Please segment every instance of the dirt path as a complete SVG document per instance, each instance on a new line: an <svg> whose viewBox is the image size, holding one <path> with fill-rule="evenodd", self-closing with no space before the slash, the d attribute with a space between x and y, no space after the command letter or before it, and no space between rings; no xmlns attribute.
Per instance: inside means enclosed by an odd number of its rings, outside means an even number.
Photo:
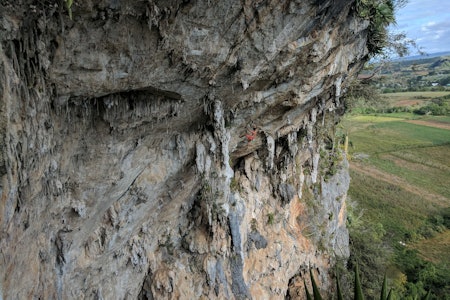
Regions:
<svg viewBox="0 0 450 300"><path fill-rule="evenodd" d="M429 191L421 189L409 183L402 178L389 173L384 172L374 167L365 165L352 161L350 162L350 168L355 171L382 181L389 183L394 184L402 188L407 191L422 197L428 201L437 205L441 207L448 207L450 203L450 199L447 198L441 195L430 193Z"/></svg>
<svg viewBox="0 0 450 300"><path fill-rule="evenodd" d="M448 123L440 122L436 121L418 120L408 120L404 122L406 122L414 124L426 126L438 128L450 130L450 124Z"/></svg>

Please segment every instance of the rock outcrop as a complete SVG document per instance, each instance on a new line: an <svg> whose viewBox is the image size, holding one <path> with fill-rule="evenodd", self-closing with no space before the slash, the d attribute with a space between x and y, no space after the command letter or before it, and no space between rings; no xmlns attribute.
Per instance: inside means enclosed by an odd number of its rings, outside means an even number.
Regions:
<svg viewBox="0 0 450 300"><path fill-rule="evenodd" d="M63 1L20 0L0 2L0 132L2 149L0 159L1 192L0 215L0 299L303 299L303 276L312 267L324 291L331 290L330 270L337 258L348 256L348 236L345 227L345 197L349 182L345 156L340 151L334 135L335 126L344 109L341 97L350 78L358 72L367 56L366 40L368 23L355 16L353 1L340 0L308 1L211 1L161 0L135 1L101 0L74 1L69 13Z"/></svg>

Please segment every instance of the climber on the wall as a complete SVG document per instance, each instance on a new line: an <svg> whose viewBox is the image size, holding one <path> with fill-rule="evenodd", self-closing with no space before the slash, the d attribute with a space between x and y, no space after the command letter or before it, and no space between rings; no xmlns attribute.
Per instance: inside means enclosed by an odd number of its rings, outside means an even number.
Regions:
<svg viewBox="0 0 450 300"><path fill-rule="evenodd" d="M258 131L257 127L256 126L252 126L252 129L247 129L247 133L245 135L246 138L249 143L254 140L257 135Z"/></svg>

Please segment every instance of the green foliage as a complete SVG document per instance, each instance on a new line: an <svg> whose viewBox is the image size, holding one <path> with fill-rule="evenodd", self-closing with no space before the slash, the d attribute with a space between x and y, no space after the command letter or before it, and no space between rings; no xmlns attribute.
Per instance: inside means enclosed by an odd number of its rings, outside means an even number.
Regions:
<svg viewBox="0 0 450 300"><path fill-rule="evenodd" d="M240 193L241 189L239 183L235 177L232 177L230 183L230 187L231 191L237 192L238 190Z"/></svg>
<svg viewBox="0 0 450 300"><path fill-rule="evenodd" d="M383 49L388 43L387 25L395 23L394 8L394 3L390 0L356 0L356 10L359 17L369 21L370 22L369 27L367 46L371 55L376 55L382 53Z"/></svg>
<svg viewBox="0 0 450 300"><path fill-rule="evenodd" d="M268 213L267 216L267 224L272 225L274 224L274 214L272 213Z"/></svg>
<svg viewBox="0 0 450 300"><path fill-rule="evenodd" d="M423 238L437 234L444 222L443 211L438 214L425 199L419 198L415 195L400 191L392 194L384 193L380 198L380 191L386 191L390 189L389 185L373 180L363 179L361 175L353 175L352 190L348 193L360 199L359 203L366 212L359 222L365 224L364 228L360 225L355 228L354 223L349 226L351 242L351 261L360 260L367 278L373 278L363 283L369 289L375 289L372 281L376 281L385 270L387 265L392 265L393 260L396 268L406 275L407 282L400 294L405 296L423 295L425 290L433 290L436 295L442 295L449 294L448 287L442 282L450 282L450 273L445 262L439 263L425 262L418 252L409 247L414 243L424 243ZM381 221L389 235L378 235L373 230ZM362 186L370 186L371 188L359 194L354 193L355 184ZM439 246L431 242L427 249L433 253L439 250ZM395 241L404 241L408 244L407 248ZM441 252L442 260L446 257L446 252ZM390 253L395 254L392 258Z"/></svg>
<svg viewBox="0 0 450 300"><path fill-rule="evenodd" d="M203 180L201 189L200 190L200 194L199 196L201 201L207 202L212 202L213 198L213 193L212 188L208 180Z"/></svg>
<svg viewBox="0 0 450 300"><path fill-rule="evenodd" d="M322 298L319 291L318 287L312 272L312 269L310 269L310 276L312 284L313 292L313 296L315 300L322 300Z"/></svg>
<svg viewBox="0 0 450 300"><path fill-rule="evenodd" d="M320 171L325 181L327 181L338 172L341 163L343 158L341 151L337 146L335 149L331 150L321 150L320 155L321 155L320 160Z"/></svg>
<svg viewBox="0 0 450 300"><path fill-rule="evenodd" d="M358 265L356 265L355 268L354 283L355 281L354 287L353 300L364 300L364 296L360 278L359 269ZM321 295L313 274L310 268L310 277L313 290L313 295L312 297L304 280L305 293L307 299L321 300L323 299ZM386 282L386 277L385 277L382 288L380 296L380 300L390 299L392 296L391 290L388 296L386 296L387 285ZM341 292L339 277L336 270L337 300L341 300L344 298Z"/></svg>
<svg viewBox="0 0 450 300"><path fill-rule="evenodd" d="M218 200L223 196L223 192L217 189L217 187L213 187L207 179L203 178L201 187L198 195L198 199L202 206L204 205L210 221L223 221L225 217L226 213L224 208Z"/></svg>
<svg viewBox="0 0 450 300"><path fill-rule="evenodd" d="M252 218L251 223L251 229L253 232L258 231L257 228L257 220L254 218Z"/></svg>
<svg viewBox="0 0 450 300"><path fill-rule="evenodd" d="M442 115L450 115L450 101L437 98L432 100L431 103L414 110L413 112L416 114L423 115L433 115L437 116Z"/></svg>
<svg viewBox="0 0 450 300"><path fill-rule="evenodd" d="M339 300L343 300L344 298L342 292L341 283L340 285L340 280L337 268L336 271L336 283L337 295L337 299Z"/></svg>
<svg viewBox="0 0 450 300"><path fill-rule="evenodd" d="M450 287L448 284L450 281L450 272L445 265L437 265L425 260L421 258L416 250L407 248L398 249L395 259L396 265L404 271L408 279L408 283L406 287L405 298L426 297L427 293L426 290L432 291L428 297L437 297L437 299L450 299Z"/></svg>
<svg viewBox="0 0 450 300"><path fill-rule="evenodd" d="M304 284L306 296L307 300L313 300L313 299L307 287L305 280L304 279Z"/></svg>
<svg viewBox="0 0 450 300"><path fill-rule="evenodd" d="M382 285L381 295L380 296L380 300L386 300L387 298L387 283L386 274L385 274Z"/></svg>
<svg viewBox="0 0 450 300"><path fill-rule="evenodd" d="M448 207L446 208L441 210L441 214L443 221L443 225L448 229L450 229L450 207Z"/></svg>
<svg viewBox="0 0 450 300"><path fill-rule="evenodd" d="M70 20L72 20L73 19L72 14L72 10L71 8L73 4L73 0L64 0L66 5L66 9L67 8Z"/></svg>
<svg viewBox="0 0 450 300"><path fill-rule="evenodd" d="M369 113L373 113L387 106L387 103L384 97L382 97L380 93L376 87L366 82L358 80L354 80L349 86L344 100L345 107L347 112L355 113L359 114L361 113L365 114Z"/></svg>
<svg viewBox="0 0 450 300"><path fill-rule="evenodd" d="M362 289L359 272L359 268L358 264L356 264L355 273L355 278L354 295L354 299L357 300L364 300L364 296L362 290Z"/></svg>
<svg viewBox="0 0 450 300"><path fill-rule="evenodd" d="M381 223L376 223L368 222L368 218L358 209L354 207L354 203L348 202L348 225L350 236L350 256L348 264L350 268L356 268L356 264L364 275L364 280L361 284L367 296L374 299L378 294L377 289L382 283L382 275L386 269L386 259L389 259L390 253L383 243L386 231Z"/></svg>

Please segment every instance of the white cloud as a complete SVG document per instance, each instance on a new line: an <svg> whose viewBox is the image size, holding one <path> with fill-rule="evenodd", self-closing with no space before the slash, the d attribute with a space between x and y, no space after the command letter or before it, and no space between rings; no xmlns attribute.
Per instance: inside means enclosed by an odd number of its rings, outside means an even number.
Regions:
<svg viewBox="0 0 450 300"><path fill-rule="evenodd" d="M420 47L423 47L425 51L429 53L445 51L450 51L450 1L429 0L425 1L421 0L409 0L408 4L403 8L398 11L396 16L398 24L395 29L396 31L405 32L408 37L416 41Z"/></svg>
<svg viewBox="0 0 450 300"><path fill-rule="evenodd" d="M421 30L426 32L430 31L430 27L434 27L432 26L436 25L436 22L432 21L430 23L429 21L426 25L422 26Z"/></svg>

